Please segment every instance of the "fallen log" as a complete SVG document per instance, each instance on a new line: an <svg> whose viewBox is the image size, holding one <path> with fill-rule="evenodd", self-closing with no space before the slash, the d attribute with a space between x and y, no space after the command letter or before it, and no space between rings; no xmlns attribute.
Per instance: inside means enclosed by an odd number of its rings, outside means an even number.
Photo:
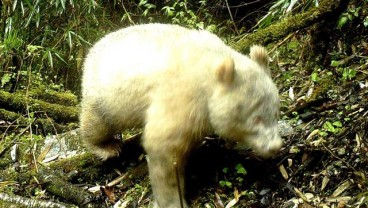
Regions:
<svg viewBox="0 0 368 208"><path fill-rule="evenodd" d="M58 92L53 90L49 90L44 87L39 87L35 89L30 89L28 93L29 96L35 99L44 101L50 103L61 104L67 106L74 106L78 105L79 102L77 96L70 92ZM26 91L17 91L18 93L22 93L26 96Z"/></svg>
<svg viewBox="0 0 368 208"><path fill-rule="evenodd" d="M289 34L299 30L307 28L315 24L324 20L328 20L334 17L333 19L339 16L341 12L345 9L349 2L349 0L337 0L335 1L325 0L321 1L319 6L308 11L302 13L287 17L277 23L271 25L266 28L257 31L246 35L233 46L240 51L245 52L253 44L257 44L266 45L270 43L281 39Z"/></svg>
<svg viewBox="0 0 368 208"><path fill-rule="evenodd" d="M69 127L55 122L52 118L35 118L35 119L31 121L24 115L17 113L0 108L0 120L7 121L8 123L9 124L4 124L0 126L0 131L4 131L1 127L3 127L7 129L11 129L16 128L20 126L26 126L31 125L31 127L36 125L38 129L42 129L43 133L48 132L46 133L50 133L52 132L56 134L57 133L63 132L67 130L71 130Z"/></svg>
<svg viewBox="0 0 368 208"><path fill-rule="evenodd" d="M57 122L62 123L73 122L78 121L78 114L79 112L77 107L73 106L67 106L60 104L50 103L40 100L29 97L28 98L22 93L11 93L0 90L0 104L4 109L25 114L29 112L43 112L49 117L53 118ZM15 113L9 116L15 116Z"/></svg>

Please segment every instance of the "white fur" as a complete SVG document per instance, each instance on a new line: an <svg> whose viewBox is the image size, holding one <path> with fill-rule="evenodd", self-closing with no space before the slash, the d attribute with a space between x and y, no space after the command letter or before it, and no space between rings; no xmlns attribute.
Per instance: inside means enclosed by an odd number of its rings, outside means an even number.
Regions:
<svg viewBox="0 0 368 208"><path fill-rule="evenodd" d="M180 186L184 192L183 174L187 155L192 147L198 144L203 135L213 131L222 136L242 143L264 156L272 155L281 148L282 142L277 130L277 123L279 103L278 91L269 75L267 50L259 46L252 48L252 59L237 52L223 43L218 37L206 31L189 30L175 25L150 24L129 27L107 35L92 47L85 61L82 86L83 90L81 121L82 136L90 150L104 159L119 154L118 142L111 137L115 131L133 127L144 127L143 145L150 159L149 167L153 190L160 208L179 207L175 169L179 171Z"/></svg>

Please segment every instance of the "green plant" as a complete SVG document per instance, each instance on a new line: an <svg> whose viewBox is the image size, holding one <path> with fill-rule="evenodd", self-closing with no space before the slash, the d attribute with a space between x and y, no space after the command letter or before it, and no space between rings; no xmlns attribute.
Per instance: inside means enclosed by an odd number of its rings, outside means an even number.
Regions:
<svg viewBox="0 0 368 208"><path fill-rule="evenodd" d="M344 68L343 70L342 77L343 75L343 80L349 80L353 79L356 75L356 70L354 69L348 68Z"/></svg>
<svg viewBox="0 0 368 208"><path fill-rule="evenodd" d="M232 183L230 181L224 180L220 180L219 183L221 187L225 187L232 188Z"/></svg>
<svg viewBox="0 0 368 208"><path fill-rule="evenodd" d="M346 12L342 13L342 14L339 19L337 24L337 28L340 29L345 26L348 22L353 20L355 18L359 17L359 15L360 7L349 7Z"/></svg>
<svg viewBox="0 0 368 208"><path fill-rule="evenodd" d="M235 180L234 181L230 181L225 178L224 180L220 180L219 183L221 187L225 187L232 188L235 181L237 183L235 184L241 185L244 179L243 178L247 173L246 169L245 169L241 163L238 163L233 170L234 171L229 171L231 170L227 167L223 168L222 171L225 175L233 175L235 176L230 178L235 178Z"/></svg>
<svg viewBox="0 0 368 208"><path fill-rule="evenodd" d="M339 121L335 121L331 123L330 121L326 121L323 125L322 127L325 131L330 132L334 134L336 134L340 132L341 132L342 128L342 123Z"/></svg>
<svg viewBox="0 0 368 208"><path fill-rule="evenodd" d="M109 17L105 15L105 8L101 7L102 2L86 0L76 1L56 0L48 2L38 0L34 1L28 0L13 1L11 7L1 11L4 18L0 18L0 24L3 25L1 34L3 39L0 43L0 63L5 71L0 71L0 75L5 75L6 77L2 79L2 88L7 88L6 84L10 83L18 85L10 87L16 89L26 85L28 81L31 81L30 86L47 85L67 86L64 83L79 83L78 79L85 53L90 46L91 42L101 37L105 32L104 25L112 25L108 21ZM19 73L21 71L27 71L31 69L26 75ZM75 89L78 88L78 84L72 84L75 86L68 86ZM46 79L50 77L55 79ZM42 83L38 81L42 79Z"/></svg>
<svg viewBox="0 0 368 208"><path fill-rule="evenodd" d="M313 72L311 75L311 80L314 82L318 82L320 80L319 76L317 72Z"/></svg>
<svg viewBox="0 0 368 208"><path fill-rule="evenodd" d="M267 14L260 19L256 25L260 28L264 28L270 25L274 20L281 19L290 14L294 12L299 12L302 10L306 10L312 7L317 6L319 5L318 0L308 0L304 1L298 0L279 0L274 2L272 6L270 8Z"/></svg>
<svg viewBox="0 0 368 208"><path fill-rule="evenodd" d="M148 2L148 0L140 0L138 6L140 9L141 7L143 12L142 15L143 17L147 17L149 13L151 13L152 10L156 9L156 6L155 5Z"/></svg>
<svg viewBox="0 0 368 208"><path fill-rule="evenodd" d="M221 187L225 187L232 188L232 183L230 181L226 180L221 180L220 179L219 184ZM229 173L229 169L230 168L226 167L222 169L222 171L224 174L228 174Z"/></svg>
<svg viewBox="0 0 368 208"><path fill-rule="evenodd" d="M356 73L357 73L355 69L348 68L344 68L338 67L337 70L341 75L342 77L340 78L344 81L348 80L352 80L356 75Z"/></svg>
<svg viewBox="0 0 368 208"><path fill-rule="evenodd" d="M236 179L240 185L242 183L244 179L243 180L243 175L244 177L247 173L247 172L241 163L237 164L235 168L236 170L237 175Z"/></svg>

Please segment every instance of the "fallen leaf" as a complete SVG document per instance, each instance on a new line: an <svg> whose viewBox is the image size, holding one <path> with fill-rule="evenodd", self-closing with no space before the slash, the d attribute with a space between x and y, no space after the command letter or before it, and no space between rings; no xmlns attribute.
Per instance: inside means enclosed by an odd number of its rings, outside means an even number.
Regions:
<svg viewBox="0 0 368 208"><path fill-rule="evenodd" d="M239 196L240 197L237 189L235 189L234 192L234 199L233 199L224 207L226 208L230 208L236 205L239 200Z"/></svg>
<svg viewBox="0 0 368 208"><path fill-rule="evenodd" d="M324 200L327 202L338 202L343 201L347 202L351 200L353 198L350 196L343 196L339 197L328 197Z"/></svg>
<svg viewBox="0 0 368 208"><path fill-rule="evenodd" d="M51 144L47 145L37 158L37 162L40 162L44 160L47 154L50 150L53 145L53 143L49 143Z"/></svg>
<svg viewBox="0 0 368 208"><path fill-rule="evenodd" d="M319 133L319 129L316 129L314 130L310 133L306 139L306 141L311 140L309 139L313 138L313 136L317 135Z"/></svg>
<svg viewBox="0 0 368 208"><path fill-rule="evenodd" d="M112 187L106 186L101 186L101 189L102 191L106 196L111 203L114 203L116 201L116 197L114 193L114 189Z"/></svg>
<svg viewBox="0 0 368 208"><path fill-rule="evenodd" d="M118 202L114 204L113 208L124 208L129 207L131 199L128 199L124 201L119 200Z"/></svg>
<svg viewBox="0 0 368 208"><path fill-rule="evenodd" d="M48 163L55 160L59 158L59 154L52 156L44 159L42 162L43 163Z"/></svg>
<svg viewBox="0 0 368 208"><path fill-rule="evenodd" d="M222 201L219 195L215 192L215 201L214 199L215 207L218 208L224 208L224 206Z"/></svg>
<svg viewBox="0 0 368 208"><path fill-rule="evenodd" d="M87 190L92 193L96 193L101 191L101 186L99 185L92 187Z"/></svg>
<svg viewBox="0 0 368 208"><path fill-rule="evenodd" d="M281 164L279 167L279 169L282 175L285 180L288 180L288 176L289 177L287 172L284 166Z"/></svg>
<svg viewBox="0 0 368 208"><path fill-rule="evenodd" d="M238 201L239 200L236 200L235 198L231 200L225 207L226 208L230 208L234 206L235 206Z"/></svg>
<svg viewBox="0 0 368 208"><path fill-rule="evenodd" d="M293 163L293 160L291 159L287 159L288 163L288 167L291 167Z"/></svg>
<svg viewBox="0 0 368 208"><path fill-rule="evenodd" d="M351 183L352 182L348 180L346 181L339 186L333 193L331 196L333 197L337 197L338 196L342 193L347 189L350 187Z"/></svg>
<svg viewBox="0 0 368 208"><path fill-rule="evenodd" d="M324 176L324 177L322 181L321 187L321 191L324 190L328 183L330 179L328 178L330 177Z"/></svg>
<svg viewBox="0 0 368 208"><path fill-rule="evenodd" d="M11 149L10 154L11 158L13 162L16 162L18 157L17 153L18 151L18 144L14 144Z"/></svg>
<svg viewBox="0 0 368 208"><path fill-rule="evenodd" d="M300 190L295 187L294 186L294 190L298 197L300 197L303 201L307 202L311 202L310 201Z"/></svg>
<svg viewBox="0 0 368 208"><path fill-rule="evenodd" d="M308 160L309 156L307 153L304 153L302 157L302 163L303 163Z"/></svg>
<svg viewBox="0 0 368 208"><path fill-rule="evenodd" d="M112 186L116 185L117 184L124 179L127 175L127 173L125 174L120 176L107 184L107 186L111 187Z"/></svg>
<svg viewBox="0 0 368 208"><path fill-rule="evenodd" d="M347 203L343 200L342 200L338 202L337 208L344 208L346 204Z"/></svg>
<svg viewBox="0 0 368 208"><path fill-rule="evenodd" d="M313 89L314 91L313 87L310 87L307 92L306 97L307 98L309 99L313 93Z"/></svg>
<svg viewBox="0 0 368 208"><path fill-rule="evenodd" d="M291 146L289 152L290 154L299 153L300 151L300 149L296 146Z"/></svg>
<svg viewBox="0 0 368 208"><path fill-rule="evenodd" d="M290 87L289 90L289 97L293 102L295 99L295 97L293 87Z"/></svg>

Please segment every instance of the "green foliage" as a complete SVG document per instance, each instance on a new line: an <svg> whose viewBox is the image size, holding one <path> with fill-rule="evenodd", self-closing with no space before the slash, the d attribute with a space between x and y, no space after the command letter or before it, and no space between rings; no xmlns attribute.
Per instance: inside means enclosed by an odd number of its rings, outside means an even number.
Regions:
<svg viewBox="0 0 368 208"><path fill-rule="evenodd" d="M3 67L0 71L0 77L3 77L0 87L6 90L21 88L37 85L56 86L62 90L67 82L69 88L77 89L79 81L76 77L80 77L81 63L90 44L89 40L93 41L101 37L105 31L101 27L99 22L104 23L108 22L104 9L102 9L100 2L85 0L76 2L76 1L57 0L51 1L39 1L21 0L19 1L12 1L12 5L4 5L1 10L2 17L0 21L2 28L0 43L0 63ZM26 70L28 73L19 73Z"/></svg>
<svg viewBox="0 0 368 208"><path fill-rule="evenodd" d="M225 187L232 188L232 183L230 181L222 180L220 181L219 182L219 183L221 187Z"/></svg>
<svg viewBox="0 0 368 208"><path fill-rule="evenodd" d="M9 83L12 78L14 78L15 74L13 73L8 73L4 74L1 80L1 87L2 89L5 85L5 84Z"/></svg>
<svg viewBox="0 0 368 208"><path fill-rule="evenodd" d="M336 26L339 30L343 28L348 26L347 25L354 22L358 22L358 26L356 26L357 28L361 26L364 27L368 27L368 9L367 11L368 5L368 1L359 1L353 4L349 4L348 8L340 16Z"/></svg>
<svg viewBox="0 0 368 208"><path fill-rule="evenodd" d="M351 7L346 10L340 17L337 24L337 28L340 29L346 25L349 21L351 21L356 18L360 16L360 7Z"/></svg>
<svg viewBox="0 0 368 208"><path fill-rule="evenodd" d="M340 132L341 132L342 128L342 123L339 121L335 121L331 123L330 121L326 121L323 125L322 127L323 129L324 130L331 133L336 134Z"/></svg>
<svg viewBox="0 0 368 208"><path fill-rule="evenodd" d="M356 71L355 69L347 68L343 68L342 71L342 79L345 80L352 80L356 75Z"/></svg>
<svg viewBox="0 0 368 208"><path fill-rule="evenodd" d="M225 174L229 172L229 168L228 167L224 167L226 168L223 168L222 172L223 170L223 174L224 172Z"/></svg>
<svg viewBox="0 0 368 208"><path fill-rule="evenodd" d="M319 81L319 77L317 72L313 72L311 75L311 80L314 82L318 82Z"/></svg>
<svg viewBox="0 0 368 208"><path fill-rule="evenodd" d="M247 172L244 167L243 167L241 163L237 164L235 168L237 172L235 173L242 175L246 175L247 173Z"/></svg>
<svg viewBox="0 0 368 208"><path fill-rule="evenodd" d="M179 0L172 0L166 1L164 5L154 4L151 3L146 0L140 0L137 6L137 11L131 10L131 13L126 12L123 16L122 20L127 21L131 23L135 21L131 18L133 14L139 11L142 16L147 18L151 22L165 22L175 24L183 25L190 28L201 29L205 29L216 33L219 29L218 24L214 19L208 7L208 1L206 0L197 1ZM140 18L138 21L141 22ZM133 15L137 16L138 14Z"/></svg>
<svg viewBox="0 0 368 208"><path fill-rule="evenodd" d="M318 0L308 0L304 1L300 0L277 0L279 1L274 1L273 5L270 8L267 14L258 21L257 26L260 28L264 28L270 25L271 24L276 20L281 19L290 14L291 14L307 10L311 8L311 7L318 6L319 2Z"/></svg>
<svg viewBox="0 0 368 208"><path fill-rule="evenodd" d="M232 188L234 184L241 185L244 179L243 178L247 173L246 169L245 169L241 163L239 163L235 166L234 170L233 168L232 170L227 167L223 168L222 171L225 175L230 177L231 179L232 177L232 181L230 181L225 178L224 180L221 180L220 179L219 184L221 187L225 187Z"/></svg>

